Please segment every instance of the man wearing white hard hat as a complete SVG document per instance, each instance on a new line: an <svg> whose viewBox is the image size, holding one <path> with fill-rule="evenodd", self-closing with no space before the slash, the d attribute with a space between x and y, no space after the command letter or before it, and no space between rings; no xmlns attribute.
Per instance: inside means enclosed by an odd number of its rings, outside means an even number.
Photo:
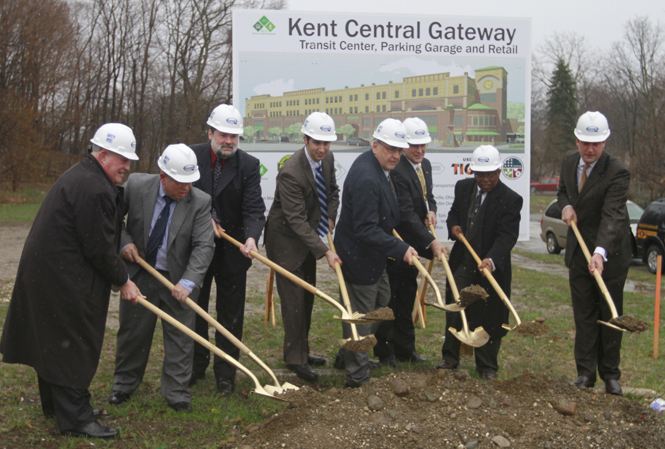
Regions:
<svg viewBox="0 0 665 449"><path fill-rule="evenodd" d="M25 243L0 344L3 362L30 365L37 371L42 410L46 417L55 416L61 434L100 438L114 438L120 432L96 422L99 412L92 410L88 388L97 368L101 351L112 284L118 287L123 299L134 301L141 292L128 277L127 268L118 254L123 213L122 196L116 184L120 184L132 160L137 160L135 136L130 128L120 123L108 123L99 128L92 139L91 154L63 174L50 189L41 206Z"/></svg>
<svg viewBox="0 0 665 449"><path fill-rule="evenodd" d="M576 331L574 352L578 377L573 384L579 387L593 387L596 380L596 370L604 382L607 394L622 395L622 390L618 381L621 374L619 367L622 332L600 324L598 320L608 322L613 316L597 285L593 274L596 269L601 273L619 314L623 312L623 290L632 256L630 222L626 207L630 178L630 174L622 162L604 150L610 131L606 117L601 112L586 112L579 119L574 132L578 149L567 153L563 159L558 194L558 202L562 212L562 219L568 224L575 222L589 250L593 250L591 264L587 261L572 229L568 230L565 254L565 262L569 269L569 279Z"/></svg>
<svg viewBox="0 0 665 449"><path fill-rule="evenodd" d="M201 178L193 185L212 196L212 216L216 234L214 255L204 281L198 301L199 306L207 311L213 279L216 286L216 299L217 321L237 338L242 339L244 316L247 271L252 264L250 252L257 249L256 243L262 234L265 223L265 205L262 197L260 163L258 159L238 148L239 137L243 132L243 121L239 111L231 105L221 104L212 111L207 121L209 142L191 146L195 153L200 167ZM234 391L236 367L215 355L213 365L217 388L221 394L230 394ZM203 378L210 361L210 350L195 342L194 369L190 385ZM218 347L237 360L240 355L239 349L220 333L215 331L215 342ZM208 322L198 315L196 321L196 333L208 340ZM218 234L218 229L244 244L240 250Z"/></svg>
<svg viewBox="0 0 665 449"><path fill-rule="evenodd" d="M393 236L392 231L400 222L401 216L398 201L398 188L393 181L391 172L399 162L402 151L409 147L404 126L398 119L386 119L380 123L373 135L374 139L371 149L356 158L349 171L344 183L341 213L335 236L335 245L342 262L342 268L353 312L366 313L388 306L390 299L390 288L386 267L388 257L413 265L413 258L419 256L413 247ZM370 365L368 352L360 353L341 349L347 371L346 386L354 389L368 382ZM363 336L375 333L380 324L357 325L358 335ZM343 338L351 337L350 325L343 323Z"/></svg>
<svg viewBox="0 0 665 449"><path fill-rule="evenodd" d="M508 323L509 312L487 278L482 273L485 268L489 269L504 293L510 298L512 272L511 267L511 251L519 236L520 213L523 205L523 198L500 181L501 159L499 151L494 146L484 145L474 149L470 166L474 176L457 182L455 186L455 195L447 220L449 238L455 241L450 254L449 263L459 291L475 283L486 290L490 297L485 301L479 300L468 306L465 310L470 330L482 326L491 339L483 346L474 348L476 370L485 381L495 379L499 370L498 357L502 337L507 333L501 326ZM448 329L462 330L462 320L459 312L446 312L445 340L442 349L442 361L438 369L456 369L460 362L460 342ZM459 239L460 234L464 235L483 262L479 266L466 247ZM450 287L446 285L446 303L454 303Z"/></svg>
<svg viewBox="0 0 665 449"><path fill-rule="evenodd" d="M175 144L167 147L157 161L161 174L131 174L124 186L124 197L127 209L127 224L122 233L121 254L127 262L129 274L149 301L193 330L196 314L185 302L188 296L195 300L214 252L213 231L210 215L211 196L191 186L199 177L197 161L193 151L186 144ZM117 405L127 401L141 383L148 361L157 316L143 306L122 302L120 306L114 381L109 403ZM164 351L161 384L162 393L168 405L177 411L191 412L191 395L187 388L191 374L194 348L192 339L162 320ZM172 292L137 263L140 256L176 286Z"/></svg>
<svg viewBox="0 0 665 449"><path fill-rule="evenodd" d="M439 258L444 249L443 245L433 237L428 228L429 223L436 227L436 215L437 207L432 190L432 170L430 161L425 158L426 146L431 140L426 123L420 117L406 118L403 123L409 148L405 149L397 165L392 173L394 183L398 186L401 220L396 230L406 243L414 247L418 254L428 259ZM403 362L422 363L427 361L416 352L415 341L415 331L412 315L417 289L418 269L399 260L389 260L387 270L390 282L391 292L390 306L395 316L395 320L381 323L376 333L377 343L374 349L374 353L382 364L394 368L398 361Z"/></svg>
<svg viewBox="0 0 665 449"><path fill-rule="evenodd" d="M316 285L316 260L325 257L330 267L334 269L334 262L342 262L337 255L329 249L322 239L333 230L339 204L339 190L335 176L334 157L330 149L330 143L337 140L334 120L329 115L321 112L314 112L308 116L302 127L304 147L293 154L283 165L278 174L274 201L270 210L266 226L265 243L268 258L312 285ZM282 315L285 333L283 350L287 368L295 372L300 378L311 381L318 380L318 375L311 367L324 365L327 360L311 353L308 340L314 296L310 293L277 273L276 280L282 307Z"/></svg>

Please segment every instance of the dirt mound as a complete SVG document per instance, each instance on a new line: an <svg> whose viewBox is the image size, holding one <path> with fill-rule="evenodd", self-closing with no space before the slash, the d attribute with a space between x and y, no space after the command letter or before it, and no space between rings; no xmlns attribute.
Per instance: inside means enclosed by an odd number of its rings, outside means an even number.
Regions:
<svg viewBox="0 0 665 449"><path fill-rule="evenodd" d="M239 445L237 441L228 442L225 447L260 448L424 448L480 448L503 447L544 448L662 448L665 441L665 425L661 414L634 401L592 390L574 388L568 379L556 380L544 375L527 372L511 380L486 382L472 378L464 371L436 371L432 369L419 373L398 373L372 381L358 389L318 391L306 386L285 396L290 402L289 407L260 425L252 424L247 427Z"/></svg>

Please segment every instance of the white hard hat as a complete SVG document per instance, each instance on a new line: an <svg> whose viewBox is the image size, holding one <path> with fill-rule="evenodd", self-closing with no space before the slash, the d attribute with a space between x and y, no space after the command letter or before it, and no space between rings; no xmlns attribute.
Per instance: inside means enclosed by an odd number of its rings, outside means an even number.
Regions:
<svg viewBox="0 0 665 449"><path fill-rule="evenodd" d="M334 120L327 114L322 112L314 112L308 116L301 129L302 133L313 139L323 141L336 141L337 137Z"/></svg>
<svg viewBox="0 0 665 449"><path fill-rule="evenodd" d="M595 111L586 111L578 120L574 133L578 140L585 142L604 142L610 135L610 131L607 119L602 113Z"/></svg>
<svg viewBox="0 0 665 449"><path fill-rule="evenodd" d="M488 145L483 145L476 148L473 152L470 167L474 172L489 172L497 170L501 167L501 160L499 151L494 146Z"/></svg>
<svg viewBox="0 0 665 449"><path fill-rule="evenodd" d="M136 140L132 130L126 125L118 123L108 123L101 126L90 141L93 144L101 148L118 154L130 160L138 160L136 153Z"/></svg>
<svg viewBox="0 0 665 449"><path fill-rule="evenodd" d="M231 105L221 104L212 111L206 123L211 127L221 132L239 135L243 133L243 120L239 111Z"/></svg>
<svg viewBox="0 0 665 449"><path fill-rule="evenodd" d="M410 148L406 138L406 130L402 122L396 119L389 118L382 121L377 128L373 135L373 138L395 147L402 148Z"/></svg>
<svg viewBox="0 0 665 449"><path fill-rule="evenodd" d="M404 120L403 124L406 130L406 136L408 144L418 145L430 143L432 139L429 134L427 124L421 119L417 117L412 117Z"/></svg>
<svg viewBox="0 0 665 449"><path fill-rule="evenodd" d="M199 180L200 176L198 168L196 155L190 147L182 143L180 144L173 144L166 147L162 154L158 159L158 166L162 172L178 182L185 183L191 183Z"/></svg>

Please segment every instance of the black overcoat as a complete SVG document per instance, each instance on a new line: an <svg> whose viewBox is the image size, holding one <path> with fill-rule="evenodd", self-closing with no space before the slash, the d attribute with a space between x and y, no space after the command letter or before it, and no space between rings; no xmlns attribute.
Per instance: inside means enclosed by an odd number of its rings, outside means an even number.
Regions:
<svg viewBox="0 0 665 449"><path fill-rule="evenodd" d="M88 388L97 368L104 335L111 285L124 285L128 279L127 268L118 255L118 249L122 219L122 196L94 157L89 156L61 176L52 187L44 200L26 240L22 254L0 345L4 362L25 364L33 367L47 382L70 388Z"/></svg>

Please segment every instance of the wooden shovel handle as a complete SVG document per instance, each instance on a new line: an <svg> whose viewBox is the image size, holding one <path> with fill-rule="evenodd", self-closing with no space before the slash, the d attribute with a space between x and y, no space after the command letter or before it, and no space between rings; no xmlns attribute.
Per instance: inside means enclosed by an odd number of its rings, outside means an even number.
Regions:
<svg viewBox="0 0 665 449"><path fill-rule="evenodd" d="M353 313L345 282L340 264L335 261L334 268L338 278L338 282L340 287L340 291L343 299L344 304L349 314L352 315ZM357 331L356 324L350 323L352 334L353 340L359 340L359 336ZM333 253L337 254L331 234L328 231L327 238L329 243L330 249Z"/></svg>
<svg viewBox="0 0 665 449"><path fill-rule="evenodd" d="M459 302L459 292L454 279L453 274L447 259L446 260L445 254L441 253L441 260L445 270L447 279L451 289L455 302ZM429 227L431 232L435 239L439 240L436 233L434 226L430 224Z"/></svg>
<svg viewBox="0 0 665 449"><path fill-rule="evenodd" d="M439 304L443 305L443 301L438 287L430 275L422 264L417 257L412 257L412 261L419 271L427 280L432 286L434 290L437 297L437 300ZM393 229L392 234L397 238L403 241L403 240L396 230Z"/></svg>

